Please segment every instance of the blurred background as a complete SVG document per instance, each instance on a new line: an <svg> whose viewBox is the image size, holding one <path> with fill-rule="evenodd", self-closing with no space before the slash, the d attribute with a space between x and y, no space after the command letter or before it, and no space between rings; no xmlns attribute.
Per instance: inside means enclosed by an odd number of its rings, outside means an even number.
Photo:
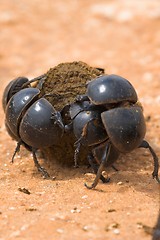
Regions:
<svg viewBox="0 0 160 240"><path fill-rule="evenodd" d="M0 100L2 96L3 90L8 82L18 76L25 76L29 78L36 77L46 72L51 68L62 62L83 61L93 67L105 68L106 73L111 73L118 74L128 79L137 90L140 100L144 107L144 115L148 121L147 124L148 130L146 136L152 143L159 155L160 151L160 0L60 0L56 1L52 0L0 0L0 81L1 85ZM150 186L149 193L142 195L142 200L146 199L146 213L139 217L138 222L144 217L149 220L148 224L152 226L156 219L158 206L156 199L151 195L152 191L157 191L155 180ZM4 113L0 109L0 134L1 160L5 165L6 157L6 152L13 148L15 145L7 135L4 128ZM154 221L150 220L149 205L152 210ZM149 176L145 177L150 179L151 165L149 165ZM133 202L128 204L132 206L136 197L133 197ZM96 223L102 222L100 216ZM145 236L144 235L142 239L151 239ZM104 239L100 233L100 238L95 239ZM152 206L149 204L152 197ZM11 218L14 222L14 214ZM146 187L145 183L141 190ZM116 238L119 239L129 239L127 238ZM128 221L126 217L125 225ZM10 189L11 185L6 186ZM131 221L130 230L132 225L133 226Z"/></svg>

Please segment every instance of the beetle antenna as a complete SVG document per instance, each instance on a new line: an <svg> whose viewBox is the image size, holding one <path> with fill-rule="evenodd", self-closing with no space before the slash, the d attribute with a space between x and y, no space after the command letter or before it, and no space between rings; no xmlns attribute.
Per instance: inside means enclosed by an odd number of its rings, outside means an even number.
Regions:
<svg viewBox="0 0 160 240"><path fill-rule="evenodd" d="M140 146L138 147L140 148L144 148L149 149L150 152L153 158L154 162L154 169L152 174L153 178L155 178L159 184L160 182L160 180L158 175L159 165L158 158L152 147L151 147L147 141L143 140Z"/></svg>
<svg viewBox="0 0 160 240"><path fill-rule="evenodd" d="M18 141L20 142L17 142L17 145L14 152L12 157L11 162L12 164L14 161L15 156L20 150L20 146L22 145L22 141Z"/></svg>
<svg viewBox="0 0 160 240"><path fill-rule="evenodd" d="M33 148L32 147L32 152L34 163L37 168L39 172L41 172L44 178L46 179L50 178L50 176L46 170L45 168L41 167L41 166L38 161L36 154L36 150Z"/></svg>

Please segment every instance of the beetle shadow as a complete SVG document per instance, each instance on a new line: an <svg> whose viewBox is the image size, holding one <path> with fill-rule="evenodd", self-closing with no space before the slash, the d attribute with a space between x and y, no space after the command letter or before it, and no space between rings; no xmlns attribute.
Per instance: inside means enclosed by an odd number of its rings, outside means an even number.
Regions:
<svg viewBox="0 0 160 240"><path fill-rule="evenodd" d="M129 187L132 187L136 191L143 192L152 198L156 195L159 194L158 190L159 186L155 179L152 179L153 164L153 160L147 150L141 149L137 149L131 153L123 155L121 155L117 162L113 165L119 170L116 171L110 167L105 170L111 180L110 182L102 185L100 180L98 184L94 190L102 192L102 191L107 192L107 187L113 184L119 185L118 193L119 192L127 191L125 190ZM39 151L38 157L40 164L47 170L51 177L55 178L58 181L66 181L72 179L79 178L77 179L82 179L82 187L85 182L89 182L91 184L94 179L95 174L88 176L86 181L86 174L94 173L92 169L86 165L79 166L79 168L74 168L74 160L72 165L69 166L63 165L54 161L46 160L43 155ZM33 171L33 175L36 177L41 177L36 168Z"/></svg>
<svg viewBox="0 0 160 240"><path fill-rule="evenodd" d="M150 154L146 149L145 151L142 149L138 149L130 153L123 155L121 155L115 166L117 167L119 171L114 173L112 169L109 175L111 178L111 183L116 184L118 184L120 187L118 191L121 192L126 191L126 187L132 187L134 191L144 192L146 194L150 197L153 198L160 193L160 184L155 180L157 179L153 179L152 174L154 167L152 156Z"/></svg>
<svg viewBox="0 0 160 240"><path fill-rule="evenodd" d="M124 155L123 154L115 164L115 167L119 169L116 171L110 167L108 168L106 172L110 178L110 182L102 185L101 179L98 184L94 190L102 192L107 192L107 188L113 184L119 185L118 192L126 191L128 187L132 187L136 191L143 192L153 199L158 193L159 186L155 179L152 179L153 163L151 158L146 153L142 154L143 152L141 149L136 152L131 153ZM93 170L86 165L80 166L75 169L73 165L69 166L66 166L42 159L40 161L42 166L48 171L51 177L55 177L56 181L66 181L72 179L82 179L82 187L85 182L89 182L91 184L94 179L94 173L92 176ZM34 175L38 176L39 173L34 170ZM89 174L86 181L86 176L89 173Z"/></svg>

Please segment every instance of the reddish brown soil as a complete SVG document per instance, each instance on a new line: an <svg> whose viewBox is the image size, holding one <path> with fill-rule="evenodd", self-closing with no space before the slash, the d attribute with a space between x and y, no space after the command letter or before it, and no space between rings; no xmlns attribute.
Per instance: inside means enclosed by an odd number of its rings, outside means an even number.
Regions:
<svg viewBox="0 0 160 240"><path fill-rule="evenodd" d="M9 81L18 76L35 77L42 74L52 67L62 62L83 61L92 66L105 68L107 73L118 74L130 80L137 90L140 100L144 107L144 114L147 119L147 131L146 138L154 148L156 152L160 157L160 27L160 0L148 1L124 1L86 0L79 1L63 0L55 1L25 0L19 1L1 0L0 9L0 74L1 84L0 97L2 97L3 90ZM106 185L99 183L95 190L89 190L84 187L84 181L91 182L94 175L84 175L91 170L84 167L78 169L56 166L50 162L46 162L42 159L41 164L46 167L51 175L57 178L53 181L43 179L35 168L30 154L24 148L16 158L14 164L10 164L11 159L16 143L10 139L4 128L4 114L1 107L0 115L0 240L11 239L55 239L94 240L113 239L120 240L137 239L150 240L151 236L143 225L151 227L155 225L159 208L159 187L156 181L152 179L153 161L147 150L137 150L122 157L116 165L120 172L114 172L111 168L108 172L112 182ZM24 188L28 189L31 194L25 194L19 190Z"/></svg>

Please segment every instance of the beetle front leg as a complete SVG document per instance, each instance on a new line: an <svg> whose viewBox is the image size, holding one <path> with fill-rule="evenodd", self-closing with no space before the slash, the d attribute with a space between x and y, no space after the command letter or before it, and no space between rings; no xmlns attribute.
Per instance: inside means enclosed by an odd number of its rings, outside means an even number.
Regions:
<svg viewBox="0 0 160 240"><path fill-rule="evenodd" d="M111 145L110 143L108 146L107 144L106 150L102 158L101 163L98 169L96 177L94 180L94 181L91 186L89 186L85 183L84 185L89 189L92 189L96 187L98 183L100 178L101 178L102 172L104 169L110 153Z"/></svg>
<svg viewBox="0 0 160 240"><path fill-rule="evenodd" d="M76 148L74 154L74 167L76 168L80 167L78 165L78 156L80 151L81 143L82 142L78 141L77 142L76 141L74 145Z"/></svg>
<svg viewBox="0 0 160 240"><path fill-rule="evenodd" d="M149 149L150 152L153 158L154 162L154 169L152 174L153 178L156 178L157 182L160 183L160 180L158 175L159 165L158 158L156 154L152 148L147 141L143 140L140 146L138 147L140 148L144 148Z"/></svg>
<svg viewBox="0 0 160 240"><path fill-rule="evenodd" d="M22 85L22 89L23 88L29 87L27 86L34 82L38 81L37 87L40 91L42 88L43 84L46 79L46 74L42 74L44 75L41 75L30 80Z"/></svg>
<svg viewBox="0 0 160 240"><path fill-rule="evenodd" d="M50 178L50 176L46 170L45 168L41 167L41 166L38 161L36 154L36 150L34 149L32 149L32 153L35 166L37 167L38 171L42 173L43 177L46 179Z"/></svg>
<svg viewBox="0 0 160 240"><path fill-rule="evenodd" d="M52 113L51 121L52 119L55 125L56 123L63 131L65 127L64 126L60 112L56 111Z"/></svg>
<svg viewBox="0 0 160 240"><path fill-rule="evenodd" d="M88 157L88 161L95 174L97 174L98 170L98 166L99 168L98 164L94 163L94 158L92 154L89 154ZM106 178L101 174L100 178L103 183L107 183L111 180L110 179L109 177Z"/></svg>
<svg viewBox="0 0 160 240"><path fill-rule="evenodd" d="M14 158L16 154L20 151L20 148L22 144L22 141L18 141L20 142L17 142L17 145L14 152L12 157L11 162L12 164L14 162Z"/></svg>
<svg viewBox="0 0 160 240"><path fill-rule="evenodd" d="M85 144L84 143L86 139L87 131L87 126L89 122L84 126L83 131L81 136L74 144L75 148L76 146L74 157L74 161L75 165L73 166L78 167L78 161L77 161L80 150L81 144Z"/></svg>

